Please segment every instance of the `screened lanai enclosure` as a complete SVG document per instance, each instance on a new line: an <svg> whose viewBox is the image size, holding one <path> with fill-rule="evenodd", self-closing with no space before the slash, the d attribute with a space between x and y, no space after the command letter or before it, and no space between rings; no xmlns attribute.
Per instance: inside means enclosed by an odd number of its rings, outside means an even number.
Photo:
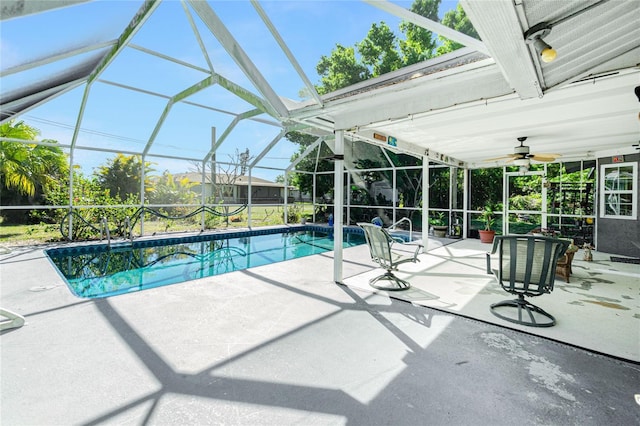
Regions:
<svg viewBox="0 0 640 426"><path fill-rule="evenodd" d="M637 257L640 253L638 210L640 115L640 3L633 0L552 0L366 1L65 1L29 2L8 0L1 2L1 191L2 225L44 223L56 227L60 239L98 238L105 233L131 238L158 233L313 222L339 227L380 218L386 226L407 229L427 240L440 225L449 238L475 238L487 224L481 212L491 209L497 233L550 233L594 245L598 250ZM385 48L381 34L393 42Z"/></svg>

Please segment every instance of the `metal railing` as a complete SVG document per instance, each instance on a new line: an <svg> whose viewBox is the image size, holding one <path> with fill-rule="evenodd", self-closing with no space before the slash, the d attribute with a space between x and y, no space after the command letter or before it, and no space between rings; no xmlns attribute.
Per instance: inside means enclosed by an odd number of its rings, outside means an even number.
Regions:
<svg viewBox="0 0 640 426"><path fill-rule="evenodd" d="M199 208L185 215L173 216L165 214L145 206L139 208L130 216L125 217L124 223L120 222L115 228L109 229L107 217L103 216L97 228L75 210L69 211L63 218L60 223L60 231L63 237L70 241L75 240L75 236L80 234L85 229L89 229L96 233L99 233L101 241L106 236L109 247L111 240L111 235L120 235L133 241L133 234L132 230L145 214L149 214L160 218L169 220L186 219L202 213L208 213L218 217L227 217L238 214L248 206L245 204L230 212L221 212L207 206ZM78 222L72 227L71 225L73 218Z"/></svg>
<svg viewBox="0 0 640 426"><path fill-rule="evenodd" d="M111 237L110 230L109 230L107 218L103 215L101 222L101 233L100 240L101 238L101 241L106 234L107 242L107 246L110 250L111 246Z"/></svg>
<svg viewBox="0 0 640 426"><path fill-rule="evenodd" d="M409 223L409 241L413 241L412 232L412 222L408 217L404 217L399 220L393 224L388 227L389 230L395 230L396 226L405 221Z"/></svg>
<svg viewBox="0 0 640 426"><path fill-rule="evenodd" d="M133 241L132 227L129 216L125 217L124 232L125 230L125 238L127 238L132 241Z"/></svg>

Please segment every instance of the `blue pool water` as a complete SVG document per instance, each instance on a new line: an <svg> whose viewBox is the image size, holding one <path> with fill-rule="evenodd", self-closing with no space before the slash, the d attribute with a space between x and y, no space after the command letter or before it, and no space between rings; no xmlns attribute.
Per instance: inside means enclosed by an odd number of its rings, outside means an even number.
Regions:
<svg viewBox="0 0 640 426"><path fill-rule="evenodd" d="M49 249L45 252L66 281L70 289L76 296L84 298L100 298L172 284L326 252L333 250L333 240L325 227L306 227L229 233L154 240L135 241L131 243L112 244L110 249L104 244ZM357 230L343 234L343 248L359 245L365 242L363 234Z"/></svg>

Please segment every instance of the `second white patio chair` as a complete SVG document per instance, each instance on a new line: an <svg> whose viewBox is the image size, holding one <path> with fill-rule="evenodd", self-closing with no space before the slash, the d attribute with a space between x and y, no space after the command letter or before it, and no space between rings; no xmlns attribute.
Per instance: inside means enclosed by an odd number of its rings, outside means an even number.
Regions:
<svg viewBox="0 0 640 426"><path fill-rule="evenodd" d="M382 268L386 269L386 273L371 279L369 283L374 288L391 291L405 290L410 288L410 283L394 275L392 271L398 270L398 265L409 262L419 262L418 255L423 245L416 245L415 252L411 256L393 251L391 246L398 241L392 237L384 228L368 223L357 223L364 231L365 238L369 247L371 257L373 261L379 264Z"/></svg>

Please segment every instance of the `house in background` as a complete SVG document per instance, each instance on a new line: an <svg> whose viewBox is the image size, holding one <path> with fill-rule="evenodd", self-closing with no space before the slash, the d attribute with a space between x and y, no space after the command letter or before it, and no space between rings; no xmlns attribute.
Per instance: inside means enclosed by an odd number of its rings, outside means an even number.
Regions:
<svg viewBox="0 0 640 426"><path fill-rule="evenodd" d="M213 194L215 198L209 202L216 203L223 201L228 204L245 204L249 202L249 176L243 175L221 174L215 174L213 180L211 174L205 175L204 190L205 197L209 199ZM251 204L280 204L284 202L285 194L285 185L282 183L275 182L251 176ZM191 189L199 194L202 193L202 173L190 172L192 173L178 173L174 175L175 181L181 181L186 178L188 181L195 184ZM290 185L288 188L288 202L293 202L300 199L299 191Z"/></svg>

